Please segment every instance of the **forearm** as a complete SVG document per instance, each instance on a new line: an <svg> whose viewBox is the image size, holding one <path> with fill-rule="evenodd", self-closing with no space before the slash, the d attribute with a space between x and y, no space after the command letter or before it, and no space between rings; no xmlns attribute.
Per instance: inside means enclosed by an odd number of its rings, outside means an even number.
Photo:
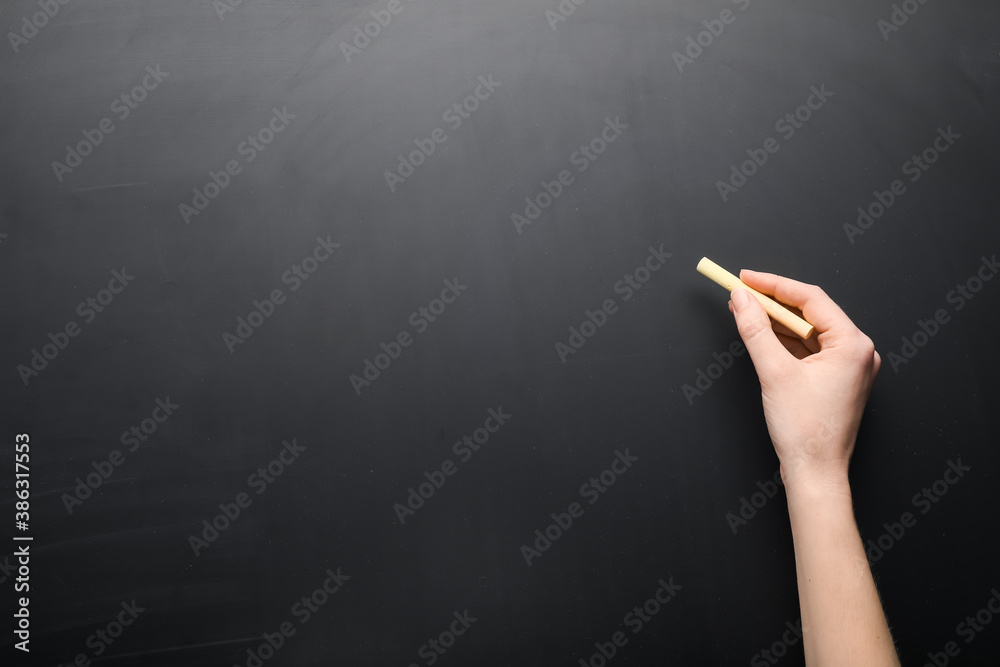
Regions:
<svg viewBox="0 0 1000 667"><path fill-rule="evenodd" d="M855 667L900 665L854 518L850 491L846 478L836 483L826 481L819 484L805 481L789 482L786 487L793 538L806 663L811 667Z"/></svg>

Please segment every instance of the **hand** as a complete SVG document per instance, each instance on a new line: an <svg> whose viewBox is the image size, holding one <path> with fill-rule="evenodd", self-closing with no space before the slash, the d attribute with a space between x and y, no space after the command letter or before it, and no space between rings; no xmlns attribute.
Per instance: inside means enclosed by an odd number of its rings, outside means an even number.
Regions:
<svg viewBox="0 0 1000 667"><path fill-rule="evenodd" d="M817 334L805 341L779 323L772 322L756 298L744 289L733 290L729 306L760 379L764 412L769 432L780 462L781 475L786 485L826 485L848 492L847 471L864 407L881 364L880 358L870 338L860 331L836 304L818 287L771 274L743 270L739 276L745 284L795 309L815 327Z"/></svg>

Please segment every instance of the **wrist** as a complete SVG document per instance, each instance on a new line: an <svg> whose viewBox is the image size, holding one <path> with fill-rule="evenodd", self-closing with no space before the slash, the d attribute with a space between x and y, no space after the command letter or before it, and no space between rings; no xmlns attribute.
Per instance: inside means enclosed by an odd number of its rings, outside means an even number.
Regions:
<svg viewBox="0 0 1000 667"><path fill-rule="evenodd" d="M799 498L843 498L851 501L851 490L846 465L830 465L825 467L815 466L787 466L783 463L780 467L780 473L789 501Z"/></svg>

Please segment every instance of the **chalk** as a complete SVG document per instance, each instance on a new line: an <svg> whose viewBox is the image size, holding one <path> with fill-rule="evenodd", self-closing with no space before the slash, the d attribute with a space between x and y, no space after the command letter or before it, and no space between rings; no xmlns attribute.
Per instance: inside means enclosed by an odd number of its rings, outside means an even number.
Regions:
<svg viewBox="0 0 1000 667"><path fill-rule="evenodd" d="M697 265L697 270L730 292L738 288L745 289L756 297L770 317L784 325L801 338L806 339L812 336L815 330L813 326L778 302L746 285L739 278L704 256Z"/></svg>

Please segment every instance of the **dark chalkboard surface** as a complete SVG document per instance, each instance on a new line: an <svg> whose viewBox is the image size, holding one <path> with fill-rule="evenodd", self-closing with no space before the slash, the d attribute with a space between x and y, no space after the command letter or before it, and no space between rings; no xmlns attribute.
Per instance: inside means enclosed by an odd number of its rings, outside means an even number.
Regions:
<svg viewBox="0 0 1000 667"><path fill-rule="evenodd" d="M138 2L19 0L0 5L0 288L3 298L2 393L4 664L61 665L793 665L803 663L793 555L784 494L761 412L758 382L719 289L693 270L704 254L734 272L745 265L820 284L876 343L885 363L866 412L852 471L857 518L904 664L979 665L1000 663L997 448L998 358L1000 5L986 1L729 1L203 0ZM16 517L17 489L30 488L26 517Z"/></svg>

